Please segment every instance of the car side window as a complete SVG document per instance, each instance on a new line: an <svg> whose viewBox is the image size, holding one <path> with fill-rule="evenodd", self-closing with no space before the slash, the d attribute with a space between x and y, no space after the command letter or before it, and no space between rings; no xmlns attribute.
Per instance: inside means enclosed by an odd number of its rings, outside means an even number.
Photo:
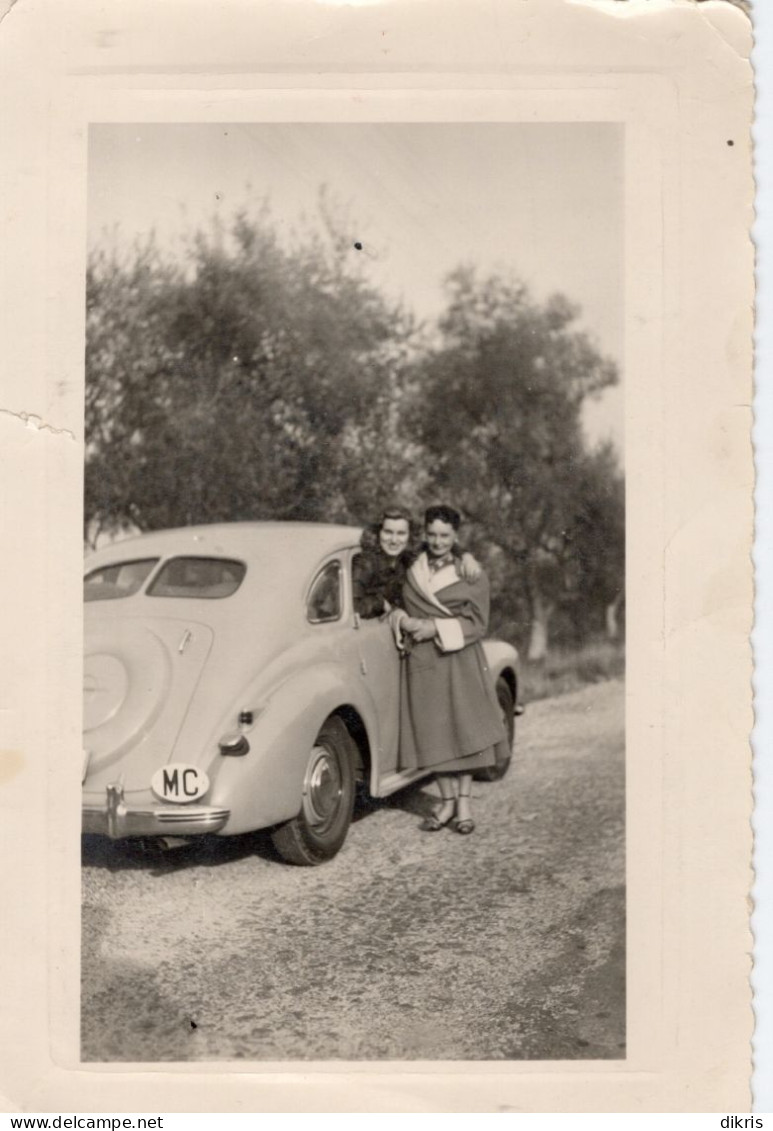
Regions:
<svg viewBox="0 0 773 1131"><path fill-rule="evenodd" d="M336 560L326 564L317 576L312 584L307 601L307 616L309 621L313 623L321 623L338 620L342 612L342 574L341 563Z"/></svg>

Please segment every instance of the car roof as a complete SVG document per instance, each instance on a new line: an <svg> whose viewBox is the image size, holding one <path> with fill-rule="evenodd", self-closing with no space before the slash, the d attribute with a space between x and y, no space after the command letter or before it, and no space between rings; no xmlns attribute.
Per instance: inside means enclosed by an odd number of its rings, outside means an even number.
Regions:
<svg viewBox="0 0 773 1131"><path fill-rule="evenodd" d="M89 570L100 566L147 556L210 555L251 559L255 555L272 559L289 556L309 561L357 544L361 533L361 527L331 524L296 522L237 522L191 526L155 531L117 541L87 556L86 565Z"/></svg>

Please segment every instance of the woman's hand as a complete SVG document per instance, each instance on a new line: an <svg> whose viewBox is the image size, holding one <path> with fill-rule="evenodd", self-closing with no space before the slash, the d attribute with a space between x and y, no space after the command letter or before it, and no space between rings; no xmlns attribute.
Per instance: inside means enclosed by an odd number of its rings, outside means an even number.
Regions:
<svg viewBox="0 0 773 1131"><path fill-rule="evenodd" d="M422 619L414 622L415 628L407 628L415 642L421 642L434 639L437 634L436 626L432 619Z"/></svg>
<svg viewBox="0 0 773 1131"><path fill-rule="evenodd" d="M404 633L407 633L411 635L418 631L422 623L420 619L411 617L406 614L401 624L401 627Z"/></svg>
<svg viewBox="0 0 773 1131"><path fill-rule="evenodd" d="M388 619L393 635L397 649L401 652L405 650L404 636L404 632L408 631L408 625L415 623L407 614L404 610L395 607L388 615Z"/></svg>
<svg viewBox="0 0 773 1131"><path fill-rule="evenodd" d="M463 580L469 583L475 582L480 576L482 572L482 567L472 554L465 552L462 556L459 565L459 571Z"/></svg>

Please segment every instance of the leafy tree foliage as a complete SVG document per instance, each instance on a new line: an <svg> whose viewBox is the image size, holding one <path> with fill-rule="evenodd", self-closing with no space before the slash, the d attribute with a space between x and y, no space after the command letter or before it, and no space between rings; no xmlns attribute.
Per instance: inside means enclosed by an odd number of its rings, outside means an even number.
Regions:
<svg viewBox="0 0 773 1131"><path fill-rule="evenodd" d="M435 492L456 501L474 525L478 545L497 547L499 554L489 554L489 564L505 609L516 619L524 614L530 629L529 656L540 660L547 650L549 626L557 610L574 605L579 621L584 620L590 590L599 602L613 600L622 580L623 526L621 482L610 447L589 454L582 427L582 403L617 382L616 370L574 324L579 311L560 295L539 306L520 282L496 276L479 280L472 268L460 268L448 278L448 308L440 323L441 343L419 366L411 415L418 439L431 455Z"/></svg>
<svg viewBox="0 0 773 1131"><path fill-rule="evenodd" d="M141 529L237 519L352 519L379 474L383 483L400 476L399 460L389 444L395 433L393 409L411 326L400 310L390 306L353 270L336 239L318 235L290 249L281 245L266 213L256 221L239 215L230 231L197 235L185 267L165 262L151 244L140 249L127 265L115 257L95 256L88 270L86 515L90 530L130 524Z"/></svg>
<svg viewBox="0 0 773 1131"><path fill-rule="evenodd" d="M495 629L522 641L528 628L530 657L544 657L552 633L573 644L602 629L622 600L624 541L623 483L611 446L589 451L582 428L582 405L618 380L614 367L576 326L578 310L560 295L538 305L518 280L496 276L480 279L471 268L460 268L447 279L447 306L435 335L420 338L408 315L370 286L340 228L323 210L323 226L290 243L280 239L267 208L255 217L237 216L231 225L195 235L184 263L164 257L150 240L125 257L98 252L90 260L87 279L86 537L127 527L146 529L246 518L366 522L388 501L398 501L418 512L436 498L457 504L471 524L472 546L489 568L494 590Z"/></svg>

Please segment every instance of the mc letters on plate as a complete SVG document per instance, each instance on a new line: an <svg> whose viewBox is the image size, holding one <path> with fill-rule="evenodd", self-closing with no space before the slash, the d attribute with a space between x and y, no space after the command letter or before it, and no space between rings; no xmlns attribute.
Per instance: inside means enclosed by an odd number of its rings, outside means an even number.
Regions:
<svg viewBox="0 0 773 1131"><path fill-rule="evenodd" d="M181 763L171 763L155 772L151 782L151 787L155 796L167 802L178 803L185 803L197 800L204 796L209 788L209 779L205 772L193 766Z"/></svg>

